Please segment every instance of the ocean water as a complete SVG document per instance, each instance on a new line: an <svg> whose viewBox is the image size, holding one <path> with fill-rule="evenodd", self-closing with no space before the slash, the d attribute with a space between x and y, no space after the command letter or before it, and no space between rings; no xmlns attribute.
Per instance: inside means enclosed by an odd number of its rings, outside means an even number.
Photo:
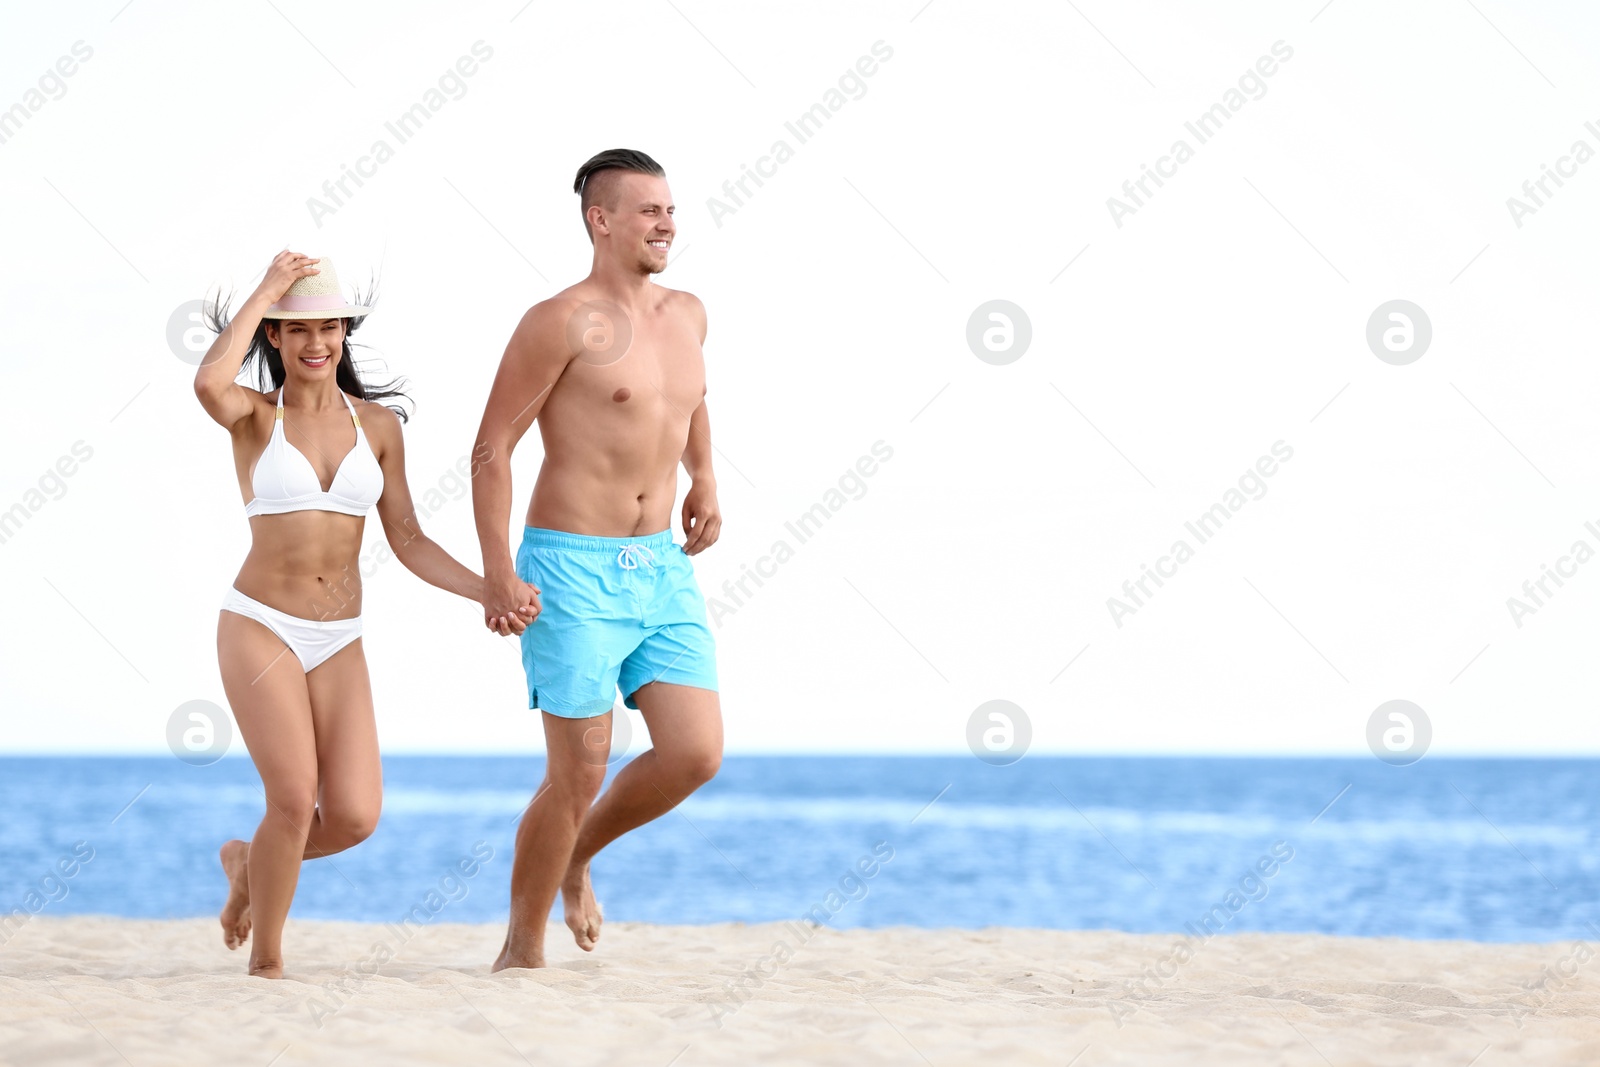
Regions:
<svg viewBox="0 0 1600 1067"><path fill-rule="evenodd" d="M1401 768L1372 759L1026 758L1002 768L967 757L729 757L717 778L673 812L615 842L593 864L596 891L610 919L661 923L768 922L812 916L835 927L1026 927L1207 932L1284 931L1496 941L1548 941L1600 935L1600 760L1429 759ZM214 916L226 892L215 850L228 837L250 837L265 804L251 763L235 757L197 768L172 758L0 758L0 915L93 913L135 917ZM540 757L401 757L385 758L385 809L377 833L349 852L305 864L292 914L301 917L377 921L505 921L516 819L542 776Z"/></svg>

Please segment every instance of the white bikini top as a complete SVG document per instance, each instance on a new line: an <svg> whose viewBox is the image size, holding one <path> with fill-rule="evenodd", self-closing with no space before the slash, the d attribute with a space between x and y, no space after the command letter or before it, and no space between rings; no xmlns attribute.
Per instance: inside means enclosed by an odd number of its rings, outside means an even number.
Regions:
<svg viewBox="0 0 1600 1067"><path fill-rule="evenodd" d="M323 491L314 468L304 454L287 442L284 427L284 389L280 389L275 420L267 447L252 471L251 484L254 497L245 507L246 517L309 510L329 511L363 517L383 493L384 476L375 454L368 443L358 417L348 397L340 390L356 429L356 442L337 467L330 490Z"/></svg>

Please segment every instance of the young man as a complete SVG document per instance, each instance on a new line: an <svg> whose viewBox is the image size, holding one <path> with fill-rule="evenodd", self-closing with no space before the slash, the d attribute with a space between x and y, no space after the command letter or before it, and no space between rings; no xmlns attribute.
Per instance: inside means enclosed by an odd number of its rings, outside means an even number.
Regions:
<svg viewBox="0 0 1600 1067"><path fill-rule="evenodd" d="M655 285L651 276L664 270L675 231L672 198L661 166L641 152L617 149L600 153L580 167L575 183L594 254L590 276L527 310L510 339L493 384L472 455L491 455L472 482L475 517L483 552L485 620L516 613L521 580L540 590L540 612L521 635L530 706L541 710L548 753L546 775L519 826L512 877L509 931L494 969L543 966L545 925L558 889L577 945L592 951L603 921L588 876L591 860L609 841L669 811L717 772L722 755L722 727L712 638L689 558L716 542L721 523L712 468L703 356L707 314L696 296ZM508 543L512 449L536 419L545 450L515 562ZM654 746L627 764L596 804L611 744L612 709L619 687L627 706L641 710ZM685 544L672 542L671 515L680 460L692 481L681 513Z"/></svg>

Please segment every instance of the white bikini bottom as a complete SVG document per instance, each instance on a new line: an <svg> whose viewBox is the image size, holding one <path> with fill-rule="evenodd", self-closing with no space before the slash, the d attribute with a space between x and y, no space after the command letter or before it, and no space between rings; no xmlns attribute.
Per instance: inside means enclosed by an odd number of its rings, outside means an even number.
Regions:
<svg viewBox="0 0 1600 1067"><path fill-rule="evenodd" d="M304 672L308 673L363 634L361 617L328 621L308 619L290 615L262 603L230 587L221 608L258 621L276 635L298 657Z"/></svg>

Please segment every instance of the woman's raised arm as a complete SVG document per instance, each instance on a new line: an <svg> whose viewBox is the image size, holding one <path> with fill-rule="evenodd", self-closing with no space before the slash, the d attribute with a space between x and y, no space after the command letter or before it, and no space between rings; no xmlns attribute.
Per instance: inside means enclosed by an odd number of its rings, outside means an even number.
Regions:
<svg viewBox="0 0 1600 1067"><path fill-rule="evenodd" d="M245 302L238 313L223 329L207 352L197 371L194 382L196 396L212 419L229 430L255 410L251 391L235 381L263 315L299 278L318 273L316 259L285 250L275 257L258 287Z"/></svg>

